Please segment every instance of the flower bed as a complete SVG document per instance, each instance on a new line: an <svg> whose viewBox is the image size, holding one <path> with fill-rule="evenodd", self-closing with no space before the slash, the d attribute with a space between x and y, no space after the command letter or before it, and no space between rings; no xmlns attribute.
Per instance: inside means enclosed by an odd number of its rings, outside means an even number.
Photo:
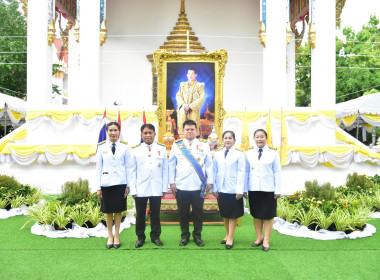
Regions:
<svg viewBox="0 0 380 280"><path fill-rule="evenodd" d="M12 177L4 175L0 175L0 219L5 219L13 216L22 215L26 215L25 209L29 206L34 205L39 202L43 198L43 194L39 189L30 187L29 185L25 185L21 184L16 180Z"/></svg>
<svg viewBox="0 0 380 280"><path fill-rule="evenodd" d="M346 184L335 189L328 183L321 185L316 181L311 182L309 181L305 182L305 191L297 191L292 195L281 198L278 202L277 216L285 220L290 224L297 224L314 231L321 230L338 231L349 234L355 231L362 231L367 227L367 222L373 218L373 212L380 212L380 185L378 176L370 177L354 173L347 176Z"/></svg>

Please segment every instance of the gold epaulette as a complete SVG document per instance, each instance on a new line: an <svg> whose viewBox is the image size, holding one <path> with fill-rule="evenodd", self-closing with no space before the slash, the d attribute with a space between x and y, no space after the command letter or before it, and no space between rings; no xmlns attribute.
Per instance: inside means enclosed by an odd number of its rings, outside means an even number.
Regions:
<svg viewBox="0 0 380 280"><path fill-rule="evenodd" d="M125 140L120 140L121 143L128 145L128 142L124 141Z"/></svg>
<svg viewBox="0 0 380 280"><path fill-rule="evenodd" d="M272 150L277 151L277 149L273 147L269 147L268 145L268 148Z"/></svg>
<svg viewBox="0 0 380 280"><path fill-rule="evenodd" d="M183 140L184 139L179 139L174 141L175 143Z"/></svg>
<svg viewBox="0 0 380 280"><path fill-rule="evenodd" d="M207 140L205 139L197 139L202 142L207 143Z"/></svg>
<svg viewBox="0 0 380 280"><path fill-rule="evenodd" d="M254 146L250 146L252 147L249 147L246 151L253 149L254 149Z"/></svg>
<svg viewBox="0 0 380 280"><path fill-rule="evenodd" d="M133 149L140 146L142 144L140 143L131 147Z"/></svg>
<svg viewBox="0 0 380 280"><path fill-rule="evenodd" d="M98 143L98 146L103 144L106 143L106 140L103 141Z"/></svg>
<svg viewBox="0 0 380 280"><path fill-rule="evenodd" d="M235 149L239 151L244 152L241 148L235 147Z"/></svg>
<svg viewBox="0 0 380 280"><path fill-rule="evenodd" d="M216 150L217 151L219 151L223 149L225 147L221 147Z"/></svg>

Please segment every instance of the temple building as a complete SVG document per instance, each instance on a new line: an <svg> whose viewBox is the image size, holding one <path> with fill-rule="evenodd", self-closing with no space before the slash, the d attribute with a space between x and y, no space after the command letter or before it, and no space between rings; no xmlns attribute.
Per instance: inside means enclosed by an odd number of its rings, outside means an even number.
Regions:
<svg viewBox="0 0 380 280"><path fill-rule="evenodd" d="M108 121L115 120L119 111L122 121L121 135L131 146L139 143L143 110L148 121L154 124L158 131L157 141L164 144L164 134L168 132L180 138L176 125L177 102L175 98L180 82L187 79L184 71L191 67L198 68L197 79L205 85L206 97L200 109L200 137L208 139L213 127L220 138L224 130L233 130L236 134L238 146L246 133L252 146L255 129L270 127L274 148L285 148L282 144L281 127L286 127L287 155L283 169L283 183L286 194L303 188L304 180L329 180L335 186L344 183L347 174L353 171L365 171L369 176L380 172L380 156L369 149L337 127L335 117L335 31L345 0L330 1L322 0L217 0L159 0L23 0L23 9L28 21L27 104L26 123L0 140L0 164L2 172L14 176L21 182L40 186L47 193L58 193L63 182L81 177L88 179L94 189L96 144L105 108ZM311 46L311 107L295 107L295 65L296 51L308 26L307 40ZM61 91L61 96L52 93L53 84ZM58 66L53 76L53 64Z"/></svg>

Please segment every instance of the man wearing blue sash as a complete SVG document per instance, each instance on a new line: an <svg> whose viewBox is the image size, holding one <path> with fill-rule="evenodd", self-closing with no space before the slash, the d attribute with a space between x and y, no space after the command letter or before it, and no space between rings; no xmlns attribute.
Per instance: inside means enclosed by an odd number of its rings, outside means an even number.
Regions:
<svg viewBox="0 0 380 280"><path fill-rule="evenodd" d="M169 160L169 182L172 192L176 197L179 214L179 218L181 230L181 237L180 246L185 246L189 242L190 236L189 228L190 216L190 205L192 210L194 229L193 234L194 242L199 246L204 246L201 236L203 219L203 214L204 194L212 189L213 175L213 168L212 159L209 146L206 142L196 139L197 131L197 126L194 120L186 120L183 124L183 133L185 138L174 143L171 150Z"/></svg>

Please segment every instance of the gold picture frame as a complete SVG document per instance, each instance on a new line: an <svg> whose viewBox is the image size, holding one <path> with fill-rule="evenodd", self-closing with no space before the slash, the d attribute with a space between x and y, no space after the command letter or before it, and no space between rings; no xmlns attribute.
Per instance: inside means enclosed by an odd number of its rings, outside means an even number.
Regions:
<svg viewBox="0 0 380 280"><path fill-rule="evenodd" d="M215 82L214 83L214 112L213 118L216 132L220 138L223 131L223 122L226 112L223 107L223 81L225 73L225 67L228 58L227 51L228 50L222 49L211 52L197 53L175 53L164 50L155 50L153 56L157 72L157 95L158 106L155 112L158 120L158 142L163 143L163 136L166 132L167 127L166 123L167 117L167 88L171 86L171 77L168 77L168 64L170 69L177 64L180 65L193 65L198 63L204 65L213 65ZM178 89L179 84L177 80L174 86L173 82L173 87L177 86ZM175 111L178 108L174 108Z"/></svg>

